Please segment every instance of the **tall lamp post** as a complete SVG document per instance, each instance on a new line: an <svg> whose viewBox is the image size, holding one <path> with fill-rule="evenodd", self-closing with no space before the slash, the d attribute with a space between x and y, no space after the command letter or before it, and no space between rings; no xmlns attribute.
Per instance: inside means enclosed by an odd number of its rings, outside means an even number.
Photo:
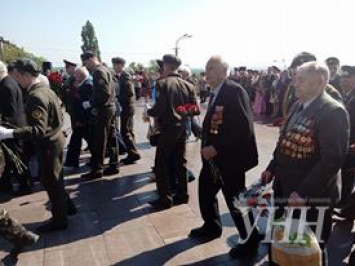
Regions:
<svg viewBox="0 0 355 266"><path fill-rule="evenodd" d="M191 38L193 36L190 34L185 33L185 34L179 37L176 41L174 51L175 49L175 56L178 56L178 52L179 48L178 46L179 42L183 39Z"/></svg>

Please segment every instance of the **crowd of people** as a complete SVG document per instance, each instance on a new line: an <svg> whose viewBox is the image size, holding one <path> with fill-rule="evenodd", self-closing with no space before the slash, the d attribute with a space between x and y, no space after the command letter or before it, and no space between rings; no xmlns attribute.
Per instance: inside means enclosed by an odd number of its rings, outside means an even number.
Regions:
<svg viewBox="0 0 355 266"><path fill-rule="evenodd" d="M157 60L160 70L149 78L142 72L132 75L125 70L125 60L120 57L111 58L112 70L102 64L93 52L87 51L81 55L83 66L68 60L64 60L66 76L61 85L60 99L50 88L59 82L44 71L49 80L39 73L43 71L31 60L25 58L17 59L10 67L0 62L0 113L1 117L0 140L12 149L25 165L29 165L29 158L36 154L39 166L39 179L51 202L52 219L37 229L39 234L68 228L68 215L76 214L76 209L64 187L63 167L77 169L84 139L91 154L90 171L82 175L83 179L100 179L105 176L118 175L121 166L140 162L141 156L135 142L134 126L135 102L141 97L153 98L152 104L147 103L143 115L143 121L153 121L156 150L154 170L158 198L148 203L154 208L161 210L189 202L188 183L188 170L186 166L186 139L192 132L201 143L202 168L198 180L198 197L203 226L191 230L190 238L209 240L222 236L222 226L218 206L217 193L221 190L240 237L240 241L229 253L232 258L244 256L257 249L262 237L256 227L249 233L245 221L246 216L253 225L254 218L251 211L243 212L234 204L235 196L246 188L245 179L246 172L258 165L258 148L253 123L254 116L271 116L275 125L281 125L280 134L271 162L260 177L264 185L273 181L275 204L279 208L274 217L281 218L287 207L308 208L306 222L316 222L319 216L318 207L326 207L320 243L325 258L326 244L332 231L333 214L353 222L355 216L354 207L355 101L355 66L342 66L336 57L327 58L325 64L318 62L313 54L304 52L295 56L288 70L281 71L277 66L271 66L265 71L249 70L245 67L234 68L231 73L225 60L219 56L212 56L207 62L205 71L196 76L174 55L165 55L161 60ZM14 230L8 228L4 235L14 243L17 252L27 245L37 241L38 235L27 232L16 238L16 230L27 231L15 222ZM70 114L72 132L64 165L62 159L64 140L62 107ZM21 176L17 176L22 193L31 193L31 171L24 171ZM7 188L11 188L13 172L7 161L2 179ZM208 102L202 126L195 121L200 112L198 97L201 103ZM0 232L5 232L2 228L4 220L12 220L2 208L0 215ZM343 185L338 195L338 178ZM121 154L128 154L123 160L118 160ZM108 166L104 163L107 156L109 160Z"/></svg>

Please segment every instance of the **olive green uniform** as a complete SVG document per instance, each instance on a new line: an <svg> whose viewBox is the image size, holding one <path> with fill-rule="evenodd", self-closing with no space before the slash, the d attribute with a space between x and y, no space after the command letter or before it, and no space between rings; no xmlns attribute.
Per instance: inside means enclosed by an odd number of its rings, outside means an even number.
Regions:
<svg viewBox="0 0 355 266"><path fill-rule="evenodd" d="M118 168L118 147L116 137L116 126L115 115L116 109L114 100L115 96L114 88L112 85L112 77L109 71L106 67L99 65L92 74L93 78L93 94L90 100L90 104L93 108L96 115L96 119L93 130L93 143L94 143L92 151L92 159L93 171L97 172L101 172L103 171L106 146L110 147L110 166Z"/></svg>
<svg viewBox="0 0 355 266"><path fill-rule="evenodd" d="M27 126L20 128L14 130L14 138L22 138L32 140L35 146L35 150L38 157L39 165L39 174L41 183L48 195L51 202L52 208L53 222L57 225L67 225L67 202L68 196L65 191L62 173L62 157L64 142L64 137L62 131L63 118L59 101L56 95L50 88L38 83L31 86L28 92L28 98L25 111L27 119Z"/></svg>

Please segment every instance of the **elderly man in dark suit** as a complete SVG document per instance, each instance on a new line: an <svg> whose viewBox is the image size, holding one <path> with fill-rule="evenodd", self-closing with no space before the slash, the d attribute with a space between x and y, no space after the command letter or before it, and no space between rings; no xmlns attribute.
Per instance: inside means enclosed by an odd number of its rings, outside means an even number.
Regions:
<svg viewBox="0 0 355 266"><path fill-rule="evenodd" d="M4 63L0 61L0 122L13 128L23 126L25 122L25 118L22 91L17 82L12 77L8 75L7 68ZM23 141L11 139L12 140L4 140L4 143L26 164L28 164L28 160L24 154L23 145ZM14 165L11 161L8 161L3 177L0 181L0 191L4 190L9 191L13 190L11 182L11 178ZM18 194L27 194L31 192L30 183L30 174L28 170L25 170L20 176L16 176L20 184Z"/></svg>
<svg viewBox="0 0 355 266"><path fill-rule="evenodd" d="M322 226L322 231L320 244L322 249L327 241L331 230L332 222L331 216L333 207L338 197L337 181L339 171L347 154L349 139L349 122L348 115L343 105L331 97L326 91L326 87L329 81L329 70L326 65L315 62L308 62L298 67L294 83L296 96L298 100L291 109L283 127L280 131L280 136L274 152L274 156L266 170L262 174L262 179L265 184L274 180L273 184L275 200L279 209L275 212L276 219L284 213L284 207L310 207L307 211L307 222L316 222L319 218L319 207L325 208ZM299 218L297 212L295 218Z"/></svg>
<svg viewBox="0 0 355 266"><path fill-rule="evenodd" d="M227 79L228 71L228 65L218 56L211 57L206 66L206 80L212 89L208 106L208 110L203 123L203 137L201 153L203 164L199 179L199 201L201 214L204 221L203 226L192 230L190 234L191 237L204 239L211 239L219 237L222 232L222 226L218 206L217 193L221 190L236 226L239 232L242 244L233 247L229 254L233 257L246 254L258 247L259 234L255 229L249 237L244 222L242 213L233 205L233 199L241 190L245 189L245 172L257 165L258 161L258 156L255 138L251 111L247 92L238 84L233 81ZM214 175L209 163L212 159L221 176ZM253 224L253 218L251 213L247 213L251 221Z"/></svg>

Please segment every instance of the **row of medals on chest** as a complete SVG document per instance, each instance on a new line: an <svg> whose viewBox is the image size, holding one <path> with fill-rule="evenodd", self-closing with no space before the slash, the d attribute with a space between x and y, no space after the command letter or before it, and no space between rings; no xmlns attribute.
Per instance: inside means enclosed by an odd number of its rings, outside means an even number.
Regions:
<svg viewBox="0 0 355 266"><path fill-rule="evenodd" d="M280 144L282 153L291 157L299 159L303 159L315 152L314 133L314 121L309 119L305 118L295 123L290 131L286 133L286 136L282 139Z"/></svg>

